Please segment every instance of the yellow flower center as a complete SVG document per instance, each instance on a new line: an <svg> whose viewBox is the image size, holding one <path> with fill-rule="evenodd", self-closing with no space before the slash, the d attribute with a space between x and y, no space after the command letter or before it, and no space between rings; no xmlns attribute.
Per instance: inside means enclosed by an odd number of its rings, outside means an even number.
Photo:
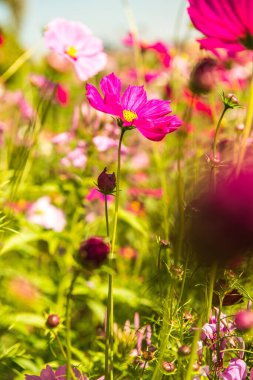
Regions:
<svg viewBox="0 0 253 380"><path fill-rule="evenodd" d="M123 110L123 116L126 121L131 123L134 120L138 118L137 114L133 111L129 110Z"/></svg>
<svg viewBox="0 0 253 380"><path fill-rule="evenodd" d="M77 57L77 49L73 46L69 46L66 50L66 54L68 54L71 58L76 59Z"/></svg>

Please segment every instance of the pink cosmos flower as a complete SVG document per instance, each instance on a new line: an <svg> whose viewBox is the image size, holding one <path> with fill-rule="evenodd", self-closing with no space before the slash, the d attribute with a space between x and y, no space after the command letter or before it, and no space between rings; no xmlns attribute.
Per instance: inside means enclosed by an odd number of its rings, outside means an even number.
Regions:
<svg viewBox="0 0 253 380"><path fill-rule="evenodd" d="M79 22L70 21L58 18L50 22L44 35L46 44L48 48L70 61L74 66L77 75L80 80L84 81L96 74L104 68L106 63L106 55L103 51L103 46L101 40L93 36L89 28Z"/></svg>
<svg viewBox="0 0 253 380"><path fill-rule="evenodd" d="M224 48L230 53L235 53L247 49L253 50L253 25L252 21L253 15L253 4L252 0L225 0L221 1L217 0L189 0L189 5L188 12L192 22L197 29L207 37L199 40L201 47L212 51L217 54L216 48Z"/></svg>
<svg viewBox="0 0 253 380"><path fill-rule="evenodd" d="M183 123L174 115L167 115L171 112L170 101L159 100L157 99L147 100L147 95L143 86L135 86L129 85L122 95L121 94L122 83L119 78L117 78L113 72L111 74L102 78L100 85L104 98L100 94L96 88L90 84L86 84L87 97L92 107L100 111L116 116L124 128L131 127L135 127L147 138L154 141L161 141L167 134L176 130Z"/></svg>
<svg viewBox="0 0 253 380"><path fill-rule="evenodd" d="M136 42L142 51L153 50L157 55L162 64L165 68L169 68L170 66L171 60L171 56L169 52L169 48L165 43L161 41L157 41L153 43L149 44L142 40L136 40ZM134 46L135 42L135 40L134 36L130 31L123 39L122 41L125 46L129 46L130 47Z"/></svg>
<svg viewBox="0 0 253 380"><path fill-rule="evenodd" d="M58 208L51 204L50 198L46 196L40 198L34 203L30 206L27 212L27 219L32 223L37 224L47 229L51 229L57 232L61 232L64 228L66 224L66 220L65 215L62 210Z"/></svg>

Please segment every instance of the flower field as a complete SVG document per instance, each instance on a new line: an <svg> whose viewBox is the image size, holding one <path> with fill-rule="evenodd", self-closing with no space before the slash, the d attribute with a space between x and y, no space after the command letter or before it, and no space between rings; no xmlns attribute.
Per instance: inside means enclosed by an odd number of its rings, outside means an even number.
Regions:
<svg viewBox="0 0 253 380"><path fill-rule="evenodd" d="M134 26L130 25L128 34L119 39L119 49L106 48L103 40L97 37L89 27L78 21L55 18L45 26L42 36L45 53L37 56L33 48L25 50L12 30L0 29L0 232L1 236L0 257L0 380L239 380L253 380L253 102L253 0L189 0L184 2L187 9L189 30L194 31L193 38L183 41L145 40Z"/></svg>

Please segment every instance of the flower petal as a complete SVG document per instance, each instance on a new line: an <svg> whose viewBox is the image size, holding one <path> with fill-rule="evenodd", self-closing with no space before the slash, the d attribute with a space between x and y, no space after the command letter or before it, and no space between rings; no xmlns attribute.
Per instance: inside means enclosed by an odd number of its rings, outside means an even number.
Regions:
<svg viewBox="0 0 253 380"><path fill-rule="evenodd" d="M91 84L87 83L86 86L86 95L91 106L96 109L103 112L107 112L104 102L100 94L96 88Z"/></svg>
<svg viewBox="0 0 253 380"><path fill-rule="evenodd" d="M121 102L123 109L132 111L138 113L139 108L143 107L146 103L147 101L147 97L145 89L144 91L144 86L135 86L129 85L123 94Z"/></svg>
<svg viewBox="0 0 253 380"><path fill-rule="evenodd" d="M141 118L157 118L166 115L171 112L170 103L170 101L158 100L155 99L147 101L147 103L141 109L139 112L138 116Z"/></svg>

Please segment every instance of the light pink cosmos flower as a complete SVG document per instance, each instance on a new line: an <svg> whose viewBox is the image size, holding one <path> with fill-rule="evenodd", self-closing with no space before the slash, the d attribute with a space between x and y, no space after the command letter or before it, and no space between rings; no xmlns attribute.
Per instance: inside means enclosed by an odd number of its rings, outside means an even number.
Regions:
<svg viewBox="0 0 253 380"><path fill-rule="evenodd" d="M222 374L219 375L219 378L225 380L242 380L246 379L247 375L247 366L245 362L243 360L239 359L231 359L229 365Z"/></svg>
<svg viewBox="0 0 253 380"><path fill-rule="evenodd" d="M102 78L100 85L104 98L100 94L96 88L90 84L86 84L87 97L92 107L100 111L116 116L121 122L123 127L135 127L147 138L154 141L161 141L167 134L177 130L182 123L175 115L167 115L171 112L170 101L160 100L157 99L147 100L147 95L143 86L135 86L129 85L122 95L121 94L122 83L119 78L117 78L113 72L111 74Z"/></svg>
<svg viewBox="0 0 253 380"><path fill-rule="evenodd" d="M253 17L253 4L252 0L199 0L189 0L189 5L188 12L192 22L197 29L207 37L199 40L201 47L212 51L217 54L216 48L224 48L230 53L235 53L247 49L253 50L253 25L252 21Z"/></svg>
<svg viewBox="0 0 253 380"><path fill-rule="evenodd" d="M64 228L66 224L66 219L64 214L62 210L58 208L51 204L51 199L47 196L45 196L40 198L34 203L30 206L27 212L27 219L32 223L37 224L47 229L51 229L57 232L61 232Z"/></svg>
<svg viewBox="0 0 253 380"><path fill-rule="evenodd" d="M106 63L106 55L103 51L103 46L101 40L93 36L89 28L81 23L57 18L50 22L47 27L44 37L45 37L45 42L48 48L62 56L71 62L74 66L77 75L80 80L84 81L96 74L104 68Z"/></svg>

